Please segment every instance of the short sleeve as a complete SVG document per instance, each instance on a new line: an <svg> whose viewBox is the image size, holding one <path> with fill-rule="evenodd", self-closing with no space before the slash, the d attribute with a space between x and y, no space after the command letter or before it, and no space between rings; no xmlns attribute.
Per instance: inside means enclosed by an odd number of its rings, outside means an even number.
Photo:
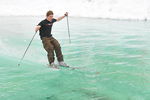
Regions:
<svg viewBox="0 0 150 100"><path fill-rule="evenodd" d="M57 21L57 20L53 18L52 21L53 23Z"/></svg>
<svg viewBox="0 0 150 100"><path fill-rule="evenodd" d="M44 25L44 22L42 21L37 25L42 26Z"/></svg>

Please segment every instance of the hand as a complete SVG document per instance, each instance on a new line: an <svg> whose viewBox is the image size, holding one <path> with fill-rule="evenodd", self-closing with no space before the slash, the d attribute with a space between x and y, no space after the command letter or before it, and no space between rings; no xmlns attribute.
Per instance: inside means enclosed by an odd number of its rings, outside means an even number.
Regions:
<svg viewBox="0 0 150 100"><path fill-rule="evenodd" d="M35 32L36 32L42 27L38 25L38 26L35 27Z"/></svg>
<svg viewBox="0 0 150 100"><path fill-rule="evenodd" d="M68 16L68 12L67 12L63 15Z"/></svg>

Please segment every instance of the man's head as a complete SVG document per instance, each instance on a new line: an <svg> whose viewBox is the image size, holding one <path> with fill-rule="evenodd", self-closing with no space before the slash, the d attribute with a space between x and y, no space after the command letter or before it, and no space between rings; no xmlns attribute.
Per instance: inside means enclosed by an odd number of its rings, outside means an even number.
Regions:
<svg viewBox="0 0 150 100"><path fill-rule="evenodd" d="M46 14L47 19L50 20L53 18L53 11L49 10Z"/></svg>

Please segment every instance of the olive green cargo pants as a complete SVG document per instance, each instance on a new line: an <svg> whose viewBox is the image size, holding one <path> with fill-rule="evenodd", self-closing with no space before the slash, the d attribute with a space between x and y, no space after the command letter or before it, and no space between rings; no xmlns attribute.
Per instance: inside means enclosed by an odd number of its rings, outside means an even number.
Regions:
<svg viewBox="0 0 150 100"><path fill-rule="evenodd" d="M50 65L53 61L54 63L55 58L54 55L55 57L54 52L55 51L57 58L58 61L60 61L58 62L63 61L63 57L60 44L59 43L55 38L51 37L43 37L42 40L43 46L46 51L47 51L47 55L49 63Z"/></svg>

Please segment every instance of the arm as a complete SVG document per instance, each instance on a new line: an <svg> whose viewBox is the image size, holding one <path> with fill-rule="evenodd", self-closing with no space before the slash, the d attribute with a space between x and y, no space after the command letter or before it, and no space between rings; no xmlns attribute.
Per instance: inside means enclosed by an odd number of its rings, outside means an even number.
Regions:
<svg viewBox="0 0 150 100"><path fill-rule="evenodd" d="M65 15L58 18L57 17L57 21L59 21L66 17L67 15L68 17L68 12L67 12L64 14Z"/></svg>
<svg viewBox="0 0 150 100"><path fill-rule="evenodd" d="M35 27L35 32L37 32L41 27L42 26L38 25Z"/></svg>

